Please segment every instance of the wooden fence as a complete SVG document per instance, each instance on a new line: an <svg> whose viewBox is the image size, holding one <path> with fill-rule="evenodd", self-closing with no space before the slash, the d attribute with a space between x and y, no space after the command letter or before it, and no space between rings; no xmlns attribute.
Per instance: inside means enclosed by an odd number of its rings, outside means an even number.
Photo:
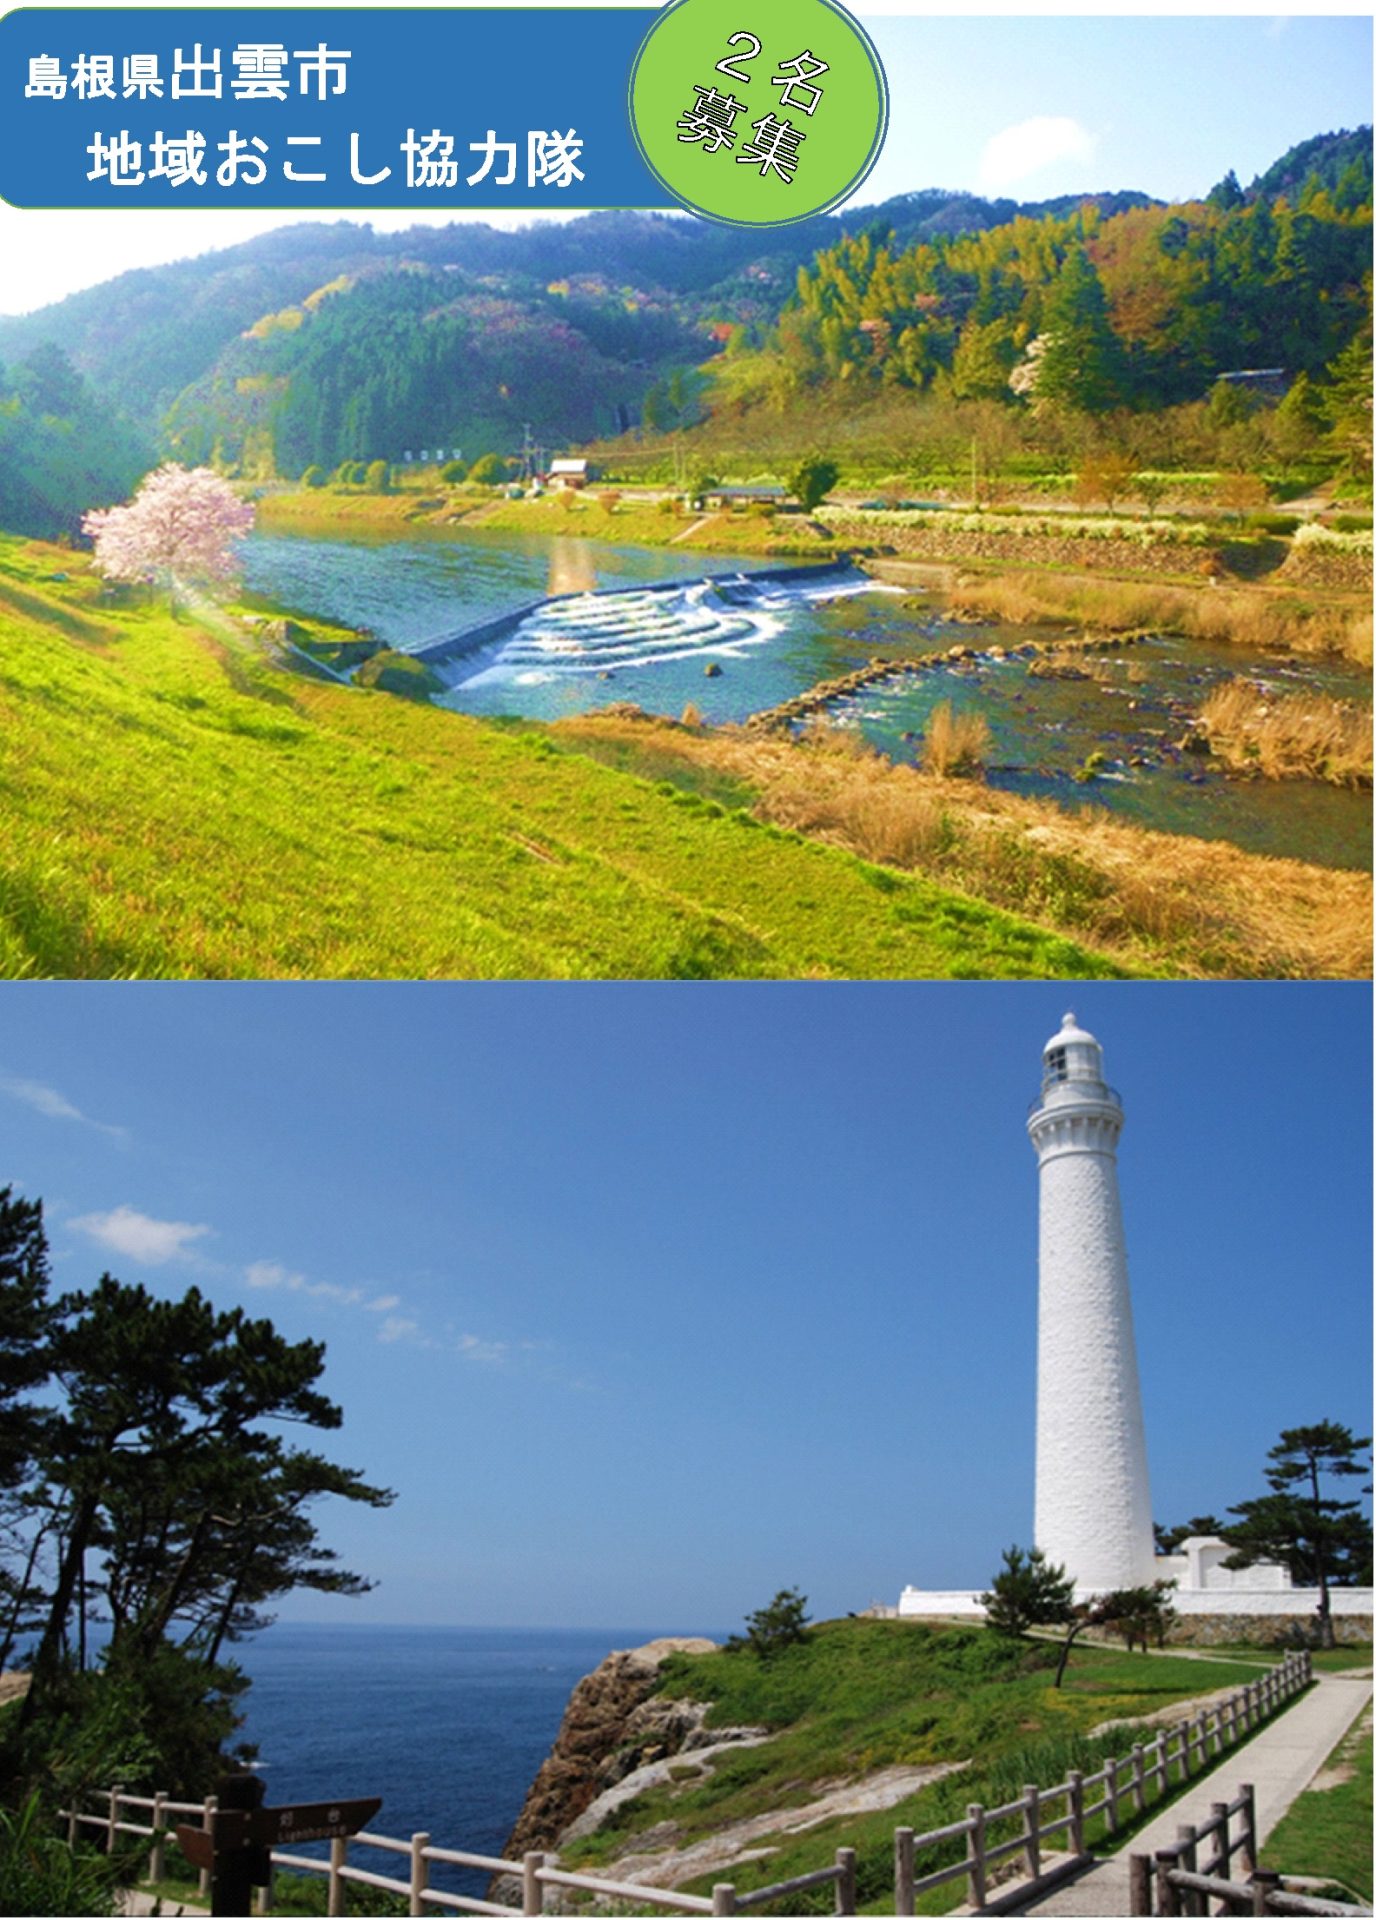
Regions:
<svg viewBox="0 0 1376 1920"><path fill-rule="evenodd" d="M1019 1798L996 1808L971 1803L964 1819L927 1833L898 1828L894 1845L895 1915L913 1916L917 1895L963 1878L969 1905L985 1907L1000 1869L1019 1860L1022 1877L1049 1883L1087 1864L1089 1839L1110 1838L1157 1800L1203 1771L1307 1687L1312 1679L1311 1655L1296 1651L1260 1678L1090 1774L1074 1771L1055 1787L1026 1786ZM743 1891L731 1883L717 1884L709 1896L565 1871L539 1851L514 1861L433 1845L428 1832L403 1839L367 1832L331 1842L329 1860L274 1850L272 1866L328 1877L328 1914L344 1915L350 1883L379 1888L407 1897L412 1916L434 1909L509 1917L516 1909L430 1885L430 1867L438 1863L509 1877L521 1887L523 1915L544 1913L546 1888L564 1887L679 1913L725 1915L745 1913L798 1893L832 1885L836 1915L856 1913L856 1851L841 1847L830 1865L788 1881ZM217 1806L213 1796L197 1804L129 1794L119 1786L90 1796L104 1804L101 1813L64 1812L70 1842L82 1825L103 1832L110 1849L121 1835L149 1838L148 1879L162 1879L168 1814L209 1828ZM1239 1838L1224 1845L1255 1865L1255 1840L1249 1788L1226 1813L1240 1821ZM359 1866L353 1855L358 1848L406 1859L405 1877ZM1196 1853L1172 1869L1192 1873L1200 1840L1216 1836L1212 1819L1195 1837ZM1346 1908L1271 1906L1264 1912L1354 1911ZM150 1813L148 1825L124 1817L135 1809ZM1192 1913L1195 1908L1162 1905L1162 1914ZM259 1896L259 1911L267 1911L267 1893Z"/></svg>
<svg viewBox="0 0 1376 1920"><path fill-rule="evenodd" d="M1320 1899L1285 1889L1279 1874L1257 1869L1255 1811L1252 1787L1244 1785L1237 1801L1215 1802L1205 1823L1178 1827L1176 1844L1154 1855L1132 1854L1129 1858L1130 1915L1203 1916L1236 1912L1258 1915L1365 1915L1369 1908ZM1238 1858L1246 1879L1234 1878L1233 1861ZM1232 1821L1240 1820L1240 1832L1232 1835Z"/></svg>
<svg viewBox="0 0 1376 1920"><path fill-rule="evenodd" d="M1062 1878L1088 1861L1087 1834L1108 1839L1175 1787L1188 1782L1307 1687L1313 1675L1311 1654L1296 1651L1261 1677L1191 1718L1161 1732L1153 1742L1135 1744L1126 1756L1110 1758L1096 1773L1071 1772L1064 1781L1048 1789L1029 1784L1015 1801L991 1809L975 1803L968 1807L965 1819L922 1835L904 1827L895 1833L896 1915L913 1916L917 1894L965 1878L967 1902L978 1910L986 1905L996 1870L1017 1859L1026 1879ZM964 1858L934 1862L919 1874L922 1853L950 1852L954 1843L964 1840ZM1063 1837L1065 1842L1049 1855L1045 1843Z"/></svg>

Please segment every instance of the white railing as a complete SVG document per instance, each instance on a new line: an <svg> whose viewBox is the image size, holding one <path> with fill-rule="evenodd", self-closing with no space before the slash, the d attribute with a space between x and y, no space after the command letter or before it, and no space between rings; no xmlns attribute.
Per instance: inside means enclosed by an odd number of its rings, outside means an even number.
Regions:
<svg viewBox="0 0 1376 1920"><path fill-rule="evenodd" d="M1258 1679L1088 1775L1074 1770L1055 1787L1026 1786L1017 1799L994 1809L971 1803L963 1819L923 1834L906 1827L894 1832L895 1914L913 1916L918 1895L964 1877L970 1904L982 1909L990 1895L992 1871L1019 1857L1028 1879L1056 1879L1086 1864L1086 1828L1100 1816L1107 1837L1143 1813L1149 1804L1203 1771L1307 1687L1312 1679L1312 1658L1296 1651ZM509 1916L518 1909L430 1885L432 1865L443 1864L510 1878L520 1886L522 1915L544 1914L546 1888L560 1887L648 1905L672 1913L723 1915L744 1913L797 1892L833 1885L836 1914L853 1915L856 1908L856 1854L852 1848L837 1849L832 1864L787 1881L742 1891L727 1881L714 1886L711 1897L564 1870L542 1852L528 1852L519 1862L435 1845L427 1832L408 1839L365 1832L331 1841L328 1859L274 1850L272 1867L327 1877L327 1914L345 1915L349 1884L367 1885L406 1896L411 1916L437 1909L471 1914ZM108 1850L122 1834L149 1838L148 1879L163 1879L169 1813L209 1829L218 1805L214 1795L194 1803L128 1793L118 1786L89 1796L104 1804L101 1813L63 1810L70 1843L83 1825L104 1832ZM356 1848L406 1858L406 1878L357 1865ZM922 1855L964 1841L963 1857L934 1862L921 1874ZM1254 1818L1243 1814L1247 1860L1254 1865ZM134 1810L150 1811L149 1825L122 1817ZM270 1889L258 1893L259 1912L268 1911ZM202 1895L208 1891L208 1872L198 1878ZM1053 1852L1046 1843L1066 1838Z"/></svg>

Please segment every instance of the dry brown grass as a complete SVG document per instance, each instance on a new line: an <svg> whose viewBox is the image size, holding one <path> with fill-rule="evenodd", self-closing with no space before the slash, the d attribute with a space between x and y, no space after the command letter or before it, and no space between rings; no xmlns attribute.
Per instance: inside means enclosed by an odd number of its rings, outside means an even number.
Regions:
<svg viewBox="0 0 1376 1920"><path fill-rule="evenodd" d="M1103 631L1164 631L1210 641L1297 652L1339 654L1367 666L1373 662L1371 607L1354 596L1317 599L1260 588L1191 588L1064 575L1022 573L960 581L950 592L949 603L953 611L1020 624L1065 620Z"/></svg>
<svg viewBox="0 0 1376 1920"><path fill-rule="evenodd" d="M892 764L851 731L817 722L800 741L727 727L696 732L646 716L590 714L559 723L553 731L565 744L662 777L699 781L706 770L744 785L761 820L836 844L882 865L914 869L1110 953L1133 967L1217 978L1366 978L1371 970L1372 882L1366 875L1256 855L1230 845L1145 830L1096 813L1067 813L1053 805Z"/></svg>
<svg viewBox="0 0 1376 1920"><path fill-rule="evenodd" d="M925 771L940 778L979 772L989 745L990 730L984 716L973 712L956 713L949 701L943 701L933 708L923 740L922 763Z"/></svg>
<svg viewBox="0 0 1376 1920"><path fill-rule="evenodd" d="M1231 768L1275 779L1310 778L1347 786L1369 786L1373 783L1372 708L1314 693L1273 694L1246 679L1235 678L1218 687L1203 704L1198 723L1207 737L1212 753Z"/></svg>

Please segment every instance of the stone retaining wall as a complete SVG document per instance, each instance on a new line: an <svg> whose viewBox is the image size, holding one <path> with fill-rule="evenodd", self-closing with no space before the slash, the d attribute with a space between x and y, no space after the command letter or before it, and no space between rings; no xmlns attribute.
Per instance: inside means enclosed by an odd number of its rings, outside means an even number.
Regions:
<svg viewBox="0 0 1376 1920"><path fill-rule="evenodd" d="M1028 534L992 528L978 531L953 527L880 524L864 515L828 514L827 525L837 536L856 542L877 542L902 554L929 561L994 560L1013 566L1042 566L1085 570L1203 577L1212 567L1226 567L1213 548L1196 544L1156 539L1149 544L1136 537L1090 539L1044 533Z"/></svg>

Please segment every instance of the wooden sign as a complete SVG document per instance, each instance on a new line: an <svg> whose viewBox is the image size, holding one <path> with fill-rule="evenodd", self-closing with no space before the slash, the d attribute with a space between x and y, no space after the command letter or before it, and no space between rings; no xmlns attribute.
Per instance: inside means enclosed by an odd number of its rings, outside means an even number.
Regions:
<svg viewBox="0 0 1376 1920"><path fill-rule="evenodd" d="M213 1817L213 1829L180 1824L175 1829L175 1837L178 1845L189 1863L198 1870L211 1871L214 1866L216 1854L247 1845L251 1839L248 1813L232 1811L216 1811Z"/></svg>
<svg viewBox="0 0 1376 1920"><path fill-rule="evenodd" d="M259 1844L271 1847L354 1835L378 1812L382 1803L380 1797L356 1800L258 1809L248 1816L252 1839Z"/></svg>

